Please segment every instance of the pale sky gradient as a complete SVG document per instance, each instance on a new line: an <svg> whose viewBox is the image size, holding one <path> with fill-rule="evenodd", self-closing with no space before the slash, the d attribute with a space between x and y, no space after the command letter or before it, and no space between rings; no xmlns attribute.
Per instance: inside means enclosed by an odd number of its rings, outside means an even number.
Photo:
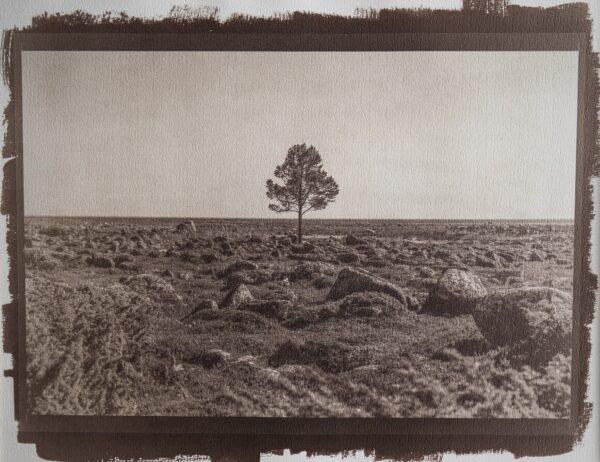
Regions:
<svg viewBox="0 0 600 462"><path fill-rule="evenodd" d="M335 204L306 218L573 218L574 209L577 90L577 52L394 52L372 53L142 52L23 52L25 214L30 215L171 216L218 217L290 217L269 211L264 184L292 144L304 142L317 146L323 157L325 169L337 179L341 191Z"/></svg>

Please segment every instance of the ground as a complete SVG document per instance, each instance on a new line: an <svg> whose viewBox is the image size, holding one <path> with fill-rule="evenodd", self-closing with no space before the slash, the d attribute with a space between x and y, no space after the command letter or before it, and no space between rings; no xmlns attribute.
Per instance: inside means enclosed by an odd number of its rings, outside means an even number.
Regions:
<svg viewBox="0 0 600 462"><path fill-rule="evenodd" d="M496 296L526 287L551 288L561 296L572 293L573 257L573 222L462 222L306 220L304 244L295 244L295 222L284 220L194 220L26 218L25 242L28 405L35 414L236 416L567 417L570 403L570 352L555 346L556 329L547 328L553 306L545 299L541 317L524 316L528 327L518 345L491 343L487 336L490 319L472 314L470 301L453 311L436 310L439 298L433 297L447 268L454 268L484 287L477 290ZM359 269L392 290L357 287L335 298L331 289L344 268ZM544 345L542 356L530 345ZM479 312L489 304L476 302Z"/></svg>

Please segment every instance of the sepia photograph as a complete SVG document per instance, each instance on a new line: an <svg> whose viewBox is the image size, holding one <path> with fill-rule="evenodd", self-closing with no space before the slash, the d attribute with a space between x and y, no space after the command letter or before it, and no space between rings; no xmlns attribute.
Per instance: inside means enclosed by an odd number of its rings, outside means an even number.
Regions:
<svg viewBox="0 0 600 462"><path fill-rule="evenodd" d="M571 415L571 383L578 115L578 51L388 51L384 52L226 51L22 51L23 190L27 409L31 415L244 417L567 418Z"/></svg>

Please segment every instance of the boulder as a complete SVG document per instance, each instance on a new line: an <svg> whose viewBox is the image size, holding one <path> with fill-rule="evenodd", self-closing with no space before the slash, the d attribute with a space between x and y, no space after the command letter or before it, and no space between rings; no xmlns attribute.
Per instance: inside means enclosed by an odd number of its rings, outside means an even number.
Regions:
<svg viewBox="0 0 600 462"><path fill-rule="evenodd" d="M328 295L329 300L339 300L350 294L357 292L380 292L389 295L398 300L404 305L406 305L406 297L402 290L391 283L368 272L368 271L356 268L344 268L339 274L335 282Z"/></svg>
<svg viewBox="0 0 600 462"><path fill-rule="evenodd" d="M254 298L249 290L246 285L242 284L230 290L223 301L222 306L225 307L231 307L235 308L240 305L249 302L254 301Z"/></svg>
<svg viewBox="0 0 600 462"><path fill-rule="evenodd" d="M487 295L487 291L478 276L467 271L451 268L444 272L430 292L423 306L421 311L434 314L452 314L454 315L470 313L478 300Z"/></svg>
<svg viewBox="0 0 600 462"><path fill-rule="evenodd" d="M570 294L557 289L546 287L529 287L496 292L479 300L472 314L476 324L486 341L493 347L510 346L514 356L518 356L527 363L535 367L547 363L556 353L569 354L571 344L572 308L573 301Z"/></svg>

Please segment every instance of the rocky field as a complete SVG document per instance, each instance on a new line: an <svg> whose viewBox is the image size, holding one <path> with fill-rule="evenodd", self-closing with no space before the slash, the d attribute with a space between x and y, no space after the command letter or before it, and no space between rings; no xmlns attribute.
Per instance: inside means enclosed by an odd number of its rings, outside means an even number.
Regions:
<svg viewBox="0 0 600 462"><path fill-rule="evenodd" d="M305 242L295 243L293 220L217 220L53 219L27 218L25 245L28 403L35 414L231 416L551 417L568 417L570 402L570 357L573 257L573 224L569 222L523 222L305 221Z"/></svg>

